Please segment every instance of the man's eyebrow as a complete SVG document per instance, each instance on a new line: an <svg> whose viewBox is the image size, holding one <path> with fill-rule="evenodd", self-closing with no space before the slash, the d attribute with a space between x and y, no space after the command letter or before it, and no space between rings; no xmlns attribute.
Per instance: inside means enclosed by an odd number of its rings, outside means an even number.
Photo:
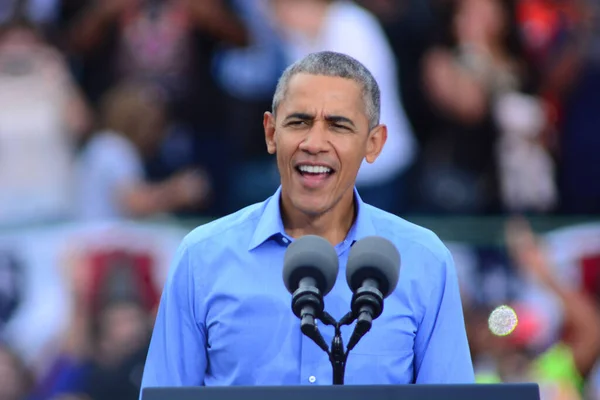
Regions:
<svg viewBox="0 0 600 400"><path fill-rule="evenodd" d="M349 118L343 116L335 115L325 115L325 120L330 123L345 123L355 127L354 122ZM283 120L286 121L293 119L296 119L304 121L310 121L315 119L315 116L311 114L299 112L294 113L290 114Z"/></svg>
<svg viewBox="0 0 600 400"><path fill-rule="evenodd" d="M298 112L290 114L285 118L286 121L292 119L308 120L312 120L316 117L315 116L310 114Z"/></svg>
<svg viewBox="0 0 600 400"><path fill-rule="evenodd" d="M336 123L346 123L352 126L352 127L356 127L353 121L347 117L335 115L327 115L325 118L326 121Z"/></svg>

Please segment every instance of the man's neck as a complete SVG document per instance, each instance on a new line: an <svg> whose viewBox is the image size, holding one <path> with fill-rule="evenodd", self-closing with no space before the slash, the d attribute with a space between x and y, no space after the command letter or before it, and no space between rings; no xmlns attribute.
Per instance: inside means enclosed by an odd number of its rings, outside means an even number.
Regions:
<svg viewBox="0 0 600 400"><path fill-rule="evenodd" d="M319 215L308 215L286 203L283 199L280 204L284 227L287 234L294 238L298 238L307 235L317 235L327 239L334 247L345 239L355 220L356 216L356 205L354 199L354 192L348 198L344 198L331 209Z"/></svg>

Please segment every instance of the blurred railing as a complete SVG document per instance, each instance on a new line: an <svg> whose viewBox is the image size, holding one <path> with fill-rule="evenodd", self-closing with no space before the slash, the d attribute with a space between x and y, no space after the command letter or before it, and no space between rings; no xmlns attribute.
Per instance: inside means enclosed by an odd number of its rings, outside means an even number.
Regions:
<svg viewBox="0 0 600 400"><path fill-rule="evenodd" d="M444 241L460 242L475 245L504 245L504 226L509 216L443 216L421 215L408 215L403 217L405 220L432 230ZM563 228L580 225L600 223L600 216L534 216L528 217L534 230L541 234ZM211 220L209 219L173 219L168 222L186 229L192 229Z"/></svg>
<svg viewBox="0 0 600 400"><path fill-rule="evenodd" d="M446 216L424 215L407 215L401 217L405 220L432 230L444 241L460 242L475 245L504 245L504 226L509 216ZM600 223L600 215L579 215L575 216L531 216L527 217L535 231L540 234L574 226ZM128 223L148 225L158 228L162 225L189 231L211 221L215 218L191 218L157 217L153 218L130 221ZM55 222L14 226L0 225L0 234L8 234L43 229L73 225L81 225L81 223L66 221L55 221Z"/></svg>

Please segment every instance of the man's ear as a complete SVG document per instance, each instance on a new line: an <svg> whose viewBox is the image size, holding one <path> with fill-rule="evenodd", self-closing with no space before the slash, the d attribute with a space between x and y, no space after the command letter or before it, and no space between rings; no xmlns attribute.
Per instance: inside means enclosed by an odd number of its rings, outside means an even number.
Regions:
<svg viewBox="0 0 600 400"><path fill-rule="evenodd" d="M263 124L265 135L265 139L267 147L268 154L275 154L276 150L275 133L275 116L270 112L264 112Z"/></svg>
<svg viewBox="0 0 600 400"><path fill-rule="evenodd" d="M377 159L383 148L387 139L387 125L380 124L371 130L369 133L367 141L367 148L365 158L368 163L373 163Z"/></svg>

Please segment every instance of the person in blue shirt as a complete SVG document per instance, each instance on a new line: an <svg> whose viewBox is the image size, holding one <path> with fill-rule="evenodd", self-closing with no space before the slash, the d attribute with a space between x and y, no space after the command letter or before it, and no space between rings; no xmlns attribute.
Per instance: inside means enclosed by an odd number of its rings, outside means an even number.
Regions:
<svg viewBox="0 0 600 400"><path fill-rule="evenodd" d="M450 252L433 232L364 203L354 185L361 161L375 162L386 141L387 127L379 122L379 87L369 71L352 57L332 52L312 53L286 69L276 89L272 110L263 116L267 151L275 155L282 183L271 198L197 228L185 237L177 252L162 295L143 376L142 388L161 386L296 385L332 385L332 370L327 354L300 332L300 321L291 311L291 297L282 280L283 257L288 245L304 235L313 234L327 239L335 248L339 257L340 271L335 287L325 298L325 310L338 320L349 311L352 294L345 280L345 268L350 247L359 239L374 235L390 239L397 247L403 259L397 289L385 301L384 311L350 354L346 365L345 384L474 383L474 373L466 334L456 271ZM333 327L324 326L319 329L329 344L334 333ZM341 330L346 344L354 326Z"/></svg>

